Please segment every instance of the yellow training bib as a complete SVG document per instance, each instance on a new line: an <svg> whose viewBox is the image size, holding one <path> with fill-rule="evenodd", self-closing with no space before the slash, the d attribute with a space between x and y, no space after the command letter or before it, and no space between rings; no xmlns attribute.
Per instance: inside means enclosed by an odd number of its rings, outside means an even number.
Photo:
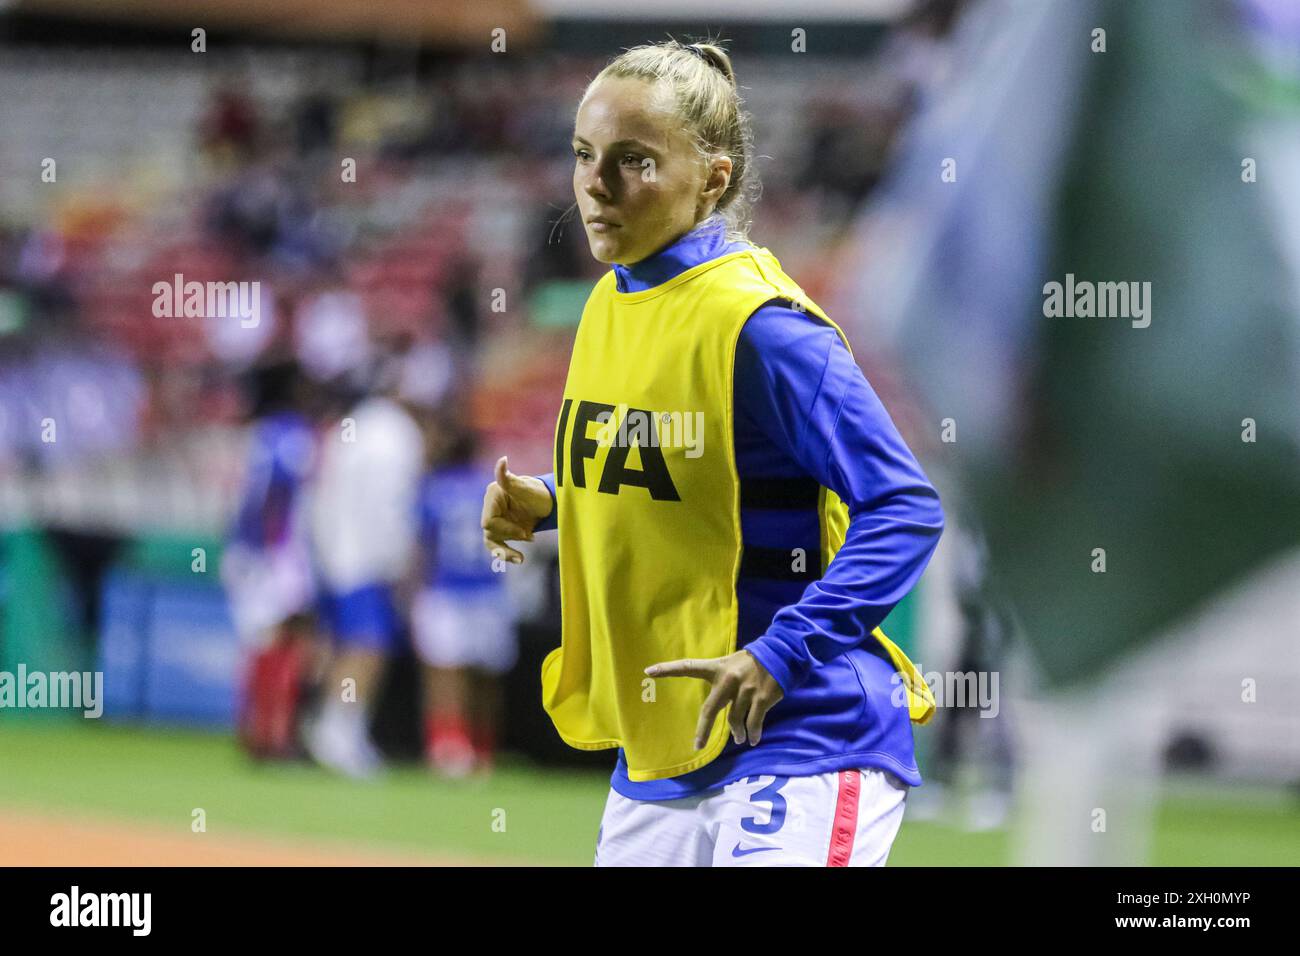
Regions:
<svg viewBox="0 0 1300 956"><path fill-rule="evenodd" d="M562 644L542 662L543 704L563 740L579 749L624 748L629 778L637 782L678 776L708 764L724 749L728 735L725 712L716 721L703 750L694 750L694 730L709 687L706 681L684 678L651 680L643 673L646 666L679 658L718 658L736 651L737 617L736 583L742 552L739 513L740 486L733 449L733 378L735 350L741 327L756 309L774 299L791 300L843 334L785 273L769 250L754 247L705 262L652 289L618 293L612 269L597 283L584 309L576 336L556 433L554 467L557 499L562 608ZM908 688L911 719L924 723L935 708L931 692L907 657L877 629L874 633L888 651ZM841 546L848 521L847 508L830 489L821 489L822 570Z"/></svg>

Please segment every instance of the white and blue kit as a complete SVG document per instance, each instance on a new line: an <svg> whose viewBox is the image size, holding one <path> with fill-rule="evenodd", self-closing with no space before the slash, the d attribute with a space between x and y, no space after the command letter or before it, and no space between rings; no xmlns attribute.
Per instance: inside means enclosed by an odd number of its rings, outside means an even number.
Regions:
<svg viewBox="0 0 1300 956"><path fill-rule="evenodd" d="M418 654L429 665L442 668L473 668L497 675L511 670L517 658L516 637L502 576L483 560L483 535L481 525L483 489L492 479L490 471L466 465L442 467L426 477L421 488L418 524L425 565L424 585L415 600L412 612L413 633Z"/></svg>
<svg viewBox="0 0 1300 956"><path fill-rule="evenodd" d="M739 606L738 648L748 650L781 685L785 697L767 713L760 745L728 743L720 756L701 769L669 779L633 783L620 753L602 832L598 863L637 862L643 846L633 833L665 832L676 808L695 819L697 834L716 806L731 806L741 819L786 820L770 808L793 798L810 827L788 833L789 861L812 859L809 841L826 843L826 859L847 821L839 796L854 793L853 821L893 840L907 787L920 785L907 706L901 706L897 672L877 641L860 642L917 583L942 533L943 517L937 494L834 329L788 302L773 300L755 311L740 333L735 360L735 454L741 485L741 523L744 557L736 587ZM615 265L618 292L650 289L703 262L746 246L727 241L723 220L713 216L671 245L631 267ZM793 542L816 554L819 548L818 485L833 489L850 509L845 541L824 574L792 571L788 557ZM861 846L846 862L884 861L878 847ZM713 828L728 840L744 826L724 819ZM555 510L535 530L556 527ZM880 798L876 808L860 804L871 794ZM785 824L763 836L777 842ZM715 864L739 860L718 851ZM637 815L659 823L642 828ZM554 494L554 477L540 476Z"/></svg>
<svg viewBox="0 0 1300 956"><path fill-rule="evenodd" d="M423 436L413 418L395 402L380 396L364 399L321 441L321 463L312 486L310 507L313 555L322 591L320 606L323 622L339 645L389 654L398 647L403 631L394 595L394 585L408 573L415 540L413 516L423 457Z"/></svg>
<svg viewBox="0 0 1300 956"><path fill-rule="evenodd" d="M299 413L284 410L259 419L251 429L249 461L238 508L223 554L221 573L230 601L232 616L241 639L248 646L262 646L273 637L275 628L297 614L310 611L316 597L305 518L305 492L315 460L315 434L309 421Z"/></svg>

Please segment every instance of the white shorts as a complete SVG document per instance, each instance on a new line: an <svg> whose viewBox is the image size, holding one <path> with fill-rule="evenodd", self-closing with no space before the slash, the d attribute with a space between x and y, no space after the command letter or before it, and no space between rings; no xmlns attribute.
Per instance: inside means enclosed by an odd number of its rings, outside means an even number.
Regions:
<svg viewBox="0 0 1300 956"><path fill-rule="evenodd" d="M419 593L412 605L412 631L417 651L423 662L435 667L448 668L474 667L495 674L505 673L513 667L517 658L517 645L513 621L505 604L505 596L496 591L481 595L429 589Z"/></svg>
<svg viewBox="0 0 1300 956"><path fill-rule="evenodd" d="M237 543L229 544L222 559L220 571L236 632L246 646L262 649L270 644L276 628L294 615L311 611L316 598L309 559L300 549L291 546L262 550L252 549Z"/></svg>
<svg viewBox="0 0 1300 956"><path fill-rule="evenodd" d="M665 801L639 801L610 791L597 840L595 866L883 866L902 821L908 786L891 773L873 768L792 777L757 776L745 778L709 794Z"/></svg>

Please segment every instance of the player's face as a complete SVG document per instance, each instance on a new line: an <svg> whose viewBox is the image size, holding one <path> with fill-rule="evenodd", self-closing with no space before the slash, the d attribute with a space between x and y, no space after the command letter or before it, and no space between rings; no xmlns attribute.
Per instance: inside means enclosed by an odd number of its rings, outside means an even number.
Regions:
<svg viewBox="0 0 1300 956"><path fill-rule="evenodd" d="M606 78L593 85L577 112L573 142L575 161L573 181L577 206L594 257L602 263L632 264L644 259L693 228L703 208L706 166L666 102L667 87L629 78Z"/></svg>

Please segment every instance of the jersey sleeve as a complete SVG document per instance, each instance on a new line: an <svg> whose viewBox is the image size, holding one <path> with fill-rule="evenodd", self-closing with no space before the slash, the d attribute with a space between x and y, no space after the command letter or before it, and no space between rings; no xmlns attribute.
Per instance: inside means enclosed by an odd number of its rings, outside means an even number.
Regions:
<svg viewBox="0 0 1300 956"><path fill-rule="evenodd" d="M540 519L534 528L534 532L553 530L558 529L558 501L556 493L554 473L547 473L537 476L547 488L551 496L552 506L550 513L544 518Z"/></svg>
<svg viewBox="0 0 1300 956"><path fill-rule="evenodd" d="M742 331L737 347L735 382L737 415L745 415L767 438L821 484L835 491L848 507L850 519L844 542L821 578L808 586L797 602L778 610L764 634L745 647L787 692L801 684L813 668L862 643L918 581L937 544L944 525L939 497L835 330L816 318L783 304L769 303L755 312Z"/></svg>

